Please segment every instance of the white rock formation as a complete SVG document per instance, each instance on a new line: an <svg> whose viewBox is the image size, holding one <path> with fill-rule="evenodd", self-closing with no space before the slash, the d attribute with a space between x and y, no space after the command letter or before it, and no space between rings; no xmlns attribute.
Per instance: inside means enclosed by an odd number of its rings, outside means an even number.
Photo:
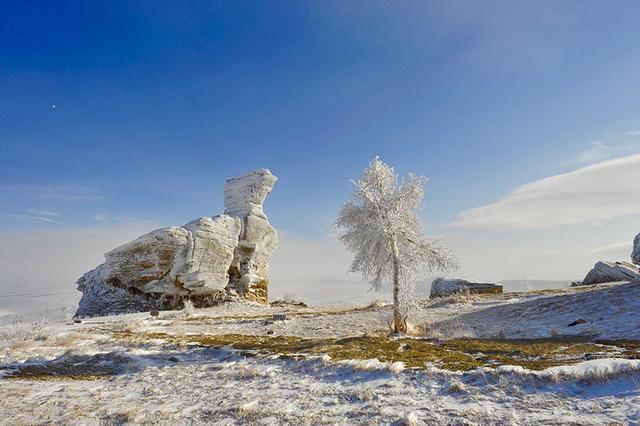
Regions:
<svg viewBox="0 0 640 426"><path fill-rule="evenodd" d="M271 191L277 179L268 169L260 169L253 172L237 177L227 179L224 188L224 196L225 214L241 217L255 216L267 219L263 209L263 204L266 198Z"/></svg>
<svg viewBox="0 0 640 426"><path fill-rule="evenodd" d="M635 238L633 244L633 249L631 255L632 262L637 265L640 265L640 232Z"/></svg>
<svg viewBox="0 0 640 426"><path fill-rule="evenodd" d="M436 278L432 283L430 295L430 298L450 296L450 295L458 293L479 294L487 293L489 294L502 293L503 287L500 285L493 283L472 282L464 279L442 278Z"/></svg>
<svg viewBox="0 0 640 426"><path fill-rule="evenodd" d="M229 287L234 289L248 299L266 303L268 298L267 290L268 282L268 262L271 255L277 246L278 242L277 234L264 213L262 205L266 197L270 192L277 179L269 170L262 169L240 177L228 179L224 187L225 209L225 214L240 217L242 221L242 226L233 261L231 266Z"/></svg>
<svg viewBox="0 0 640 426"><path fill-rule="evenodd" d="M587 285L612 282L640 280L640 267L628 262L614 262L600 261L595 264L593 269L589 272L581 283L577 285Z"/></svg>
<svg viewBox="0 0 640 426"><path fill-rule="evenodd" d="M77 282L77 289L83 293L77 310L75 316L81 317L141 311L149 311L164 308L163 303L150 295L146 295L138 291L124 288L116 287L106 283L105 276L105 263L84 274Z"/></svg>
<svg viewBox="0 0 640 426"><path fill-rule="evenodd" d="M105 254L105 263L84 275L78 282L78 288L83 294L76 316L84 316L155 309L172 308L180 305L183 298L190 298L197 306L207 306L215 303L230 292L250 300L267 303L268 261L277 245L277 234L264 213L262 205L277 179L268 170L262 169L240 177L228 179L225 188L225 214L214 217L204 217L193 221L181 227L171 227L153 231Z"/></svg>

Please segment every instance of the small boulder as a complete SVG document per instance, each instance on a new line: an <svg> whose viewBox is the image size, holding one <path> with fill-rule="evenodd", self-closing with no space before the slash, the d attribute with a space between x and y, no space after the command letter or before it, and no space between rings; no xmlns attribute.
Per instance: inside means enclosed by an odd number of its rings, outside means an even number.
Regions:
<svg viewBox="0 0 640 426"><path fill-rule="evenodd" d="M568 323L568 327L572 327L578 325L586 323L587 321L581 318L574 321L569 324Z"/></svg>
<svg viewBox="0 0 640 426"><path fill-rule="evenodd" d="M287 319L287 314L285 313L277 313L272 316L273 321L283 321Z"/></svg>
<svg viewBox="0 0 640 426"><path fill-rule="evenodd" d="M462 279L436 278L432 283L430 295L430 298L439 297L444 297L459 293L478 294L495 294L502 293L503 287L500 285L493 283L488 283L474 282Z"/></svg>
<svg viewBox="0 0 640 426"><path fill-rule="evenodd" d="M150 316L155 318L159 317L159 311L157 310L153 310L151 311L150 312Z"/></svg>
<svg viewBox="0 0 640 426"><path fill-rule="evenodd" d="M620 262L613 262L601 261L596 263L592 270L588 273L581 283L577 283L577 285L588 285L613 282L628 281L640 280L640 267L631 263L622 261Z"/></svg>
<svg viewBox="0 0 640 426"><path fill-rule="evenodd" d="M302 307L305 308L309 306L304 302L300 300L296 300L281 299L273 301L268 304L273 307L294 306Z"/></svg>

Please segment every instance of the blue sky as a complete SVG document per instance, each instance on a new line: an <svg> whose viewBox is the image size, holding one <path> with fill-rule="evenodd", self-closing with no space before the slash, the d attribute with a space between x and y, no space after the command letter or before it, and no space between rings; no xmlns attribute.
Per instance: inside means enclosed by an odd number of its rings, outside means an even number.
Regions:
<svg viewBox="0 0 640 426"><path fill-rule="evenodd" d="M283 233L304 239L325 239L339 206L351 190L350 183L376 154L403 173L410 171L430 177L423 217L430 231L446 237L462 212L496 202L524 184L578 169L593 163L640 153L640 2L596 2L585 1L323 2L148 2L130 1L90 2L24 1L3 3L0 13L0 231L56 231L124 226L131 223L158 226L184 223L193 218L221 213L223 179L256 168L269 167L280 179L265 208L275 226ZM593 246L622 243L621 234L593 242Z"/></svg>
<svg viewBox="0 0 640 426"><path fill-rule="evenodd" d="M89 223L99 213L172 223L221 209L220 189L224 178L257 167L270 167L281 179L269 205L275 224L296 232L313 232L327 226L350 188L348 182L377 154L400 170L429 175L427 220L444 221L461 209L487 202L520 183L567 169L566 161L595 139L637 128L640 100L640 6L637 2L606 4L602 2L495 2L489 5L470 2L361 3L353 2L57 2L7 2L2 11L0 67L0 181L8 185L88 186L105 197L91 202L27 199L29 194L3 194L1 204L3 212L39 209L56 211L69 224ZM36 225L20 221L4 227Z"/></svg>

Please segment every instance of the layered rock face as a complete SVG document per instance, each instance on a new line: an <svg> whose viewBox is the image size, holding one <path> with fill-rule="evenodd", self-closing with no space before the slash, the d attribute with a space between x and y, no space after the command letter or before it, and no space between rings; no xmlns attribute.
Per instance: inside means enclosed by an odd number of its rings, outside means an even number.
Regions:
<svg viewBox="0 0 640 426"><path fill-rule="evenodd" d="M134 288L144 293L160 293L168 295L207 294L223 289L228 282L228 271L231 264L241 227L240 219L226 215L222 215L212 218L204 217L191 222L181 227L172 227L154 231L107 253L105 263L106 281L113 286Z"/></svg>
<svg viewBox="0 0 640 426"><path fill-rule="evenodd" d="M611 262L601 261L596 263L594 267L586 276L580 284L583 285L588 285L612 282L640 280L640 267L628 262Z"/></svg>
<svg viewBox="0 0 640 426"><path fill-rule="evenodd" d="M500 285L493 283L489 283L473 282L461 279L436 278L432 283L430 295L430 298L440 297L444 297L459 293L468 294L491 294L502 293L503 287Z"/></svg>
<svg viewBox="0 0 640 426"><path fill-rule="evenodd" d="M227 180L224 188L225 214L242 218L242 224L239 239L231 266L229 286L250 300L267 303L268 295L268 262L271 255L277 246L278 240L276 230L272 227L263 211L263 203L277 179L266 168L247 175Z"/></svg>
<svg viewBox="0 0 640 426"><path fill-rule="evenodd" d="M632 263L624 261L615 262L601 261L597 262L581 282L576 282L572 284L573 286L599 284L604 283L633 281L640 280L640 234L638 234L633 241L633 246L631 256Z"/></svg>
<svg viewBox="0 0 640 426"><path fill-rule="evenodd" d="M213 217L203 217L180 227L171 227L153 231L105 254L105 263L81 277L77 282L78 288L83 294L76 316L88 316L159 309L179 308L185 298L192 300L196 306L211 306L226 297L236 296L267 304L268 294L268 260L277 246L277 234L264 213L262 205L277 179L265 168L240 177L228 179L225 186L225 214Z"/></svg>

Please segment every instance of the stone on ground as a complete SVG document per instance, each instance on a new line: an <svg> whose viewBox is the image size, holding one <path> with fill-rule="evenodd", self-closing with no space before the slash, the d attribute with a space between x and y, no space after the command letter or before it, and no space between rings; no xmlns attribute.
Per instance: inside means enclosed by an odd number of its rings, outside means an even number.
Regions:
<svg viewBox="0 0 640 426"><path fill-rule="evenodd" d="M456 294L491 294L502 293L503 287L500 285L493 283L474 282L462 279L440 278L436 278L432 283L430 298L439 297L444 297Z"/></svg>
<svg viewBox="0 0 640 426"><path fill-rule="evenodd" d="M640 267L629 262L616 262L600 261L595 264L592 270L588 273L579 285L588 285L615 282L640 280Z"/></svg>

